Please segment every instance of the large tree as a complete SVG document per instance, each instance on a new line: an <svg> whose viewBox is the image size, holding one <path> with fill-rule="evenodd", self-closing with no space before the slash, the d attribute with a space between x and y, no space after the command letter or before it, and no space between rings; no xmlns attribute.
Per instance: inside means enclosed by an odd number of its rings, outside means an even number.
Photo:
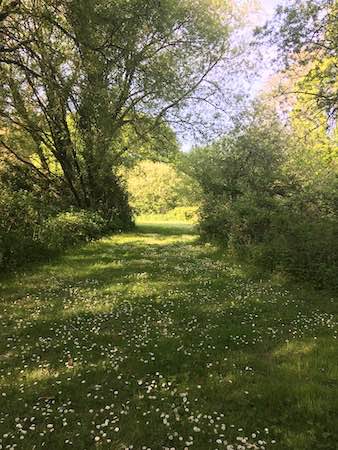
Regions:
<svg viewBox="0 0 338 450"><path fill-rule="evenodd" d="M130 213L127 200L117 169L126 154L159 137L165 142L168 135L168 122L186 120L179 115L193 97L208 101L217 88L210 78L213 71L223 61L231 46L229 37L237 24L230 5L214 0L113 0L108 2L103 0L22 0L14 13L5 16L2 27L1 79L3 83L2 125L1 144L3 150L17 158L54 188L69 192L78 207L100 209L108 218L115 214L128 224ZM14 139L19 134L27 139Z"/></svg>
<svg viewBox="0 0 338 450"><path fill-rule="evenodd" d="M283 7L279 6L273 19L262 28L257 30L258 34L267 38L271 43L275 44L278 51L278 58L279 66L286 68L289 72L291 67L296 68L298 73L302 73L302 79L287 92L289 93L303 96L308 98L310 107L316 100L315 111L324 111L331 123L337 119L338 109L338 83L337 79L338 69L338 0L294 0Z"/></svg>

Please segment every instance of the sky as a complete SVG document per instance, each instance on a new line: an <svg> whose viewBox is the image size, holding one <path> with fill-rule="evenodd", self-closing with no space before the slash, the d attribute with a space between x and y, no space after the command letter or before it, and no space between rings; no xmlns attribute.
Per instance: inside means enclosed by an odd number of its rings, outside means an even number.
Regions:
<svg viewBox="0 0 338 450"><path fill-rule="evenodd" d="M251 17L252 27L253 28L260 25L264 25L267 21L273 18L274 12L277 6L286 4L288 0L249 0L249 2L252 2L252 9L256 11ZM251 83L250 88L250 92L259 92L272 74L272 70L268 68L264 68L262 64L262 66L257 74L256 80ZM193 139L186 136L178 136L181 144L181 149L184 151L189 151L194 144ZM266 49L266 54L270 53L272 54L273 50L269 48ZM243 85L244 83L244 76L243 78ZM241 0L236 1L241 2Z"/></svg>
<svg viewBox="0 0 338 450"><path fill-rule="evenodd" d="M253 0L252 1L258 5L261 10L261 17L262 23L272 18L275 10L278 5L282 5L285 6L290 1L286 0L256 0L258 1Z"/></svg>
<svg viewBox="0 0 338 450"><path fill-rule="evenodd" d="M254 22L258 25L264 25L265 23L273 18L275 11L278 5L285 5L287 1L285 0L262 0L258 1L259 11L255 16ZM258 91L259 91L269 78L272 73L271 67L270 69L262 69L261 73L258 74L257 80L253 88ZM272 58L274 55L273 49L267 47L266 51L266 55L270 54Z"/></svg>
<svg viewBox="0 0 338 450"><path fill-rule="evenodd" d="M275 9L278 4L283 3L281 0L261 0L260 2L263 14L267 20L268 19L271 18Z"/></svg>

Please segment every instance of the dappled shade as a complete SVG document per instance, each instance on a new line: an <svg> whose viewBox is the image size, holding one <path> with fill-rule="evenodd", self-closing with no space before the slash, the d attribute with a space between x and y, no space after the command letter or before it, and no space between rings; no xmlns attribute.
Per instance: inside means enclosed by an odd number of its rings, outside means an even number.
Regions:
<svg viewBox="0 0 338 450"><path fill-rule="evenodd" d="M200 244L190 225L170 226L143 224L136 232L103 239L71 251L57 261L19 273L1 284L2 295L0 382L0 443L5 446L16 443L20 449L30 449L35 445L64 450L69 444L78 449L91 448L96 444L108 449L143 448L224 448L224 444L256 449L270 448L287 449L333 448L337 437L336 425L338 374L335 361L338 327L333 299L297 289L288 290L278 285L249 279L242 268L222 258L214 247Z"/></svg>

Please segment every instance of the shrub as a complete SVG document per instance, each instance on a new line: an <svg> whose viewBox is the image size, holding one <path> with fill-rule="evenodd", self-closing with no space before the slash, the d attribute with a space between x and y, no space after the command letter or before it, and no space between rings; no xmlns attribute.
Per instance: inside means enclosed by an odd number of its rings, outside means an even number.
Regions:
<svg viewBox="0 0 338 450"><path fill-rule="evenodd" d="M98 213L86 211L73 211L69 212L61 212L54 217L50 217L42 223L39 235L39 239L44 247L52 251L57 251L67 246L69 246L82 241L88 241L100 237L105 229L106 225L105 221Z"/></svg>
<svg viewBox="0 0 338 450"><path fill-rule="evenodd" d="M204 207L201 225L202 235L205 239L215 240L227 249L228 253L238 258L243 259L262 271L274 271L287 273L295 279L309 281L318 287L338 288L338 222L336 218L322 217L307 214L303 211L295 211L291 205L268 204L260 205L251 198L244 196L234 204L226 206L222 203L210 203Z"/></svg>
<svg viewBox="0 0 338 450"><path fill-rule="evenodd" d="M131 205L137 214L164 214L179 207L185 207L192 205L196 205L198 201L198 186L195 180L178 170L174 165L162 162L142 161L135 166L127 175L127 182Z"/></svg>
<svg viewBox="0 0 338 450"><path fill-rule="evenodd" d="M308 217L299 213L289 213L287 222L285 215L282 219L279 217L274 217L269 232L266 237L260 256L255 255L254 260L260 265L263 259L270 262L270 266L276 270L282 270L290 274L295 278L310 281L318 287L338 287L338 221L333 218L320 218ZM267 266L265 262L262 266Z"/></svg>
<svg viewBox="0 0 338 450"><path fill-rule="evenodd" d="M199 231L202 239L208 240L209 239L217 241L225 248L228 244L231 232L230 211L227 202L224 198L214 198L210 196L203 204L200 213Z"/></svg>
<svg viewBox="0 0 338 450"><path fill-rule="evenodd" d="M200 229L202 237L219 242L232 255L244 259L257 268L266 271L281 271L301 280L310 281L318 287L338 287L338 227L337 208L338 192L336 167L332 164L328 166L324 160L316 161L318 171L310 170L307 165L297 165L300 149L294 147L295 142L278 123L272 122L269 126L265 126L259 115L252 118L248 126L241 127L205 149L197 149L192 152L191 163L192 171L200 183L203 190L203 199L200 217Z"/></svg>
<svg viewBox="0 0 338 450"><path fill-rule="evenodd" d="M39 229L42 219L41 209L37 201L32 194L24 191L16 192L12 192L2 187L0 199L0 265L2 266L16 262L21 262L26 259L29 259L38 249L38 239Z"/></svg>
<svg viewBox="0 0 338 450"><path fill-rule="evenodd" d="M7 268L16 266L24 262L36 260L59 252L66 247L82 241L86 241L97 238L107 231L107 225L104 219L97 213L83 210L77 211L61 212L52 214L50 209L30 193L23 191L14 192L2 187L0 199L0 268ZM109 230L118 229L110 224Z"/></svg>
<svg viewBox="0 0 338 450"><path fill-rule="evenodd" d="M139 216L139 220L145 222L154 222L158 223L163 222L184 222L188 223L193 224L197 223L198 219L198 208L193 206L189 207L178 207L171 210L165 213L161 214L142 214Z"/></svg>

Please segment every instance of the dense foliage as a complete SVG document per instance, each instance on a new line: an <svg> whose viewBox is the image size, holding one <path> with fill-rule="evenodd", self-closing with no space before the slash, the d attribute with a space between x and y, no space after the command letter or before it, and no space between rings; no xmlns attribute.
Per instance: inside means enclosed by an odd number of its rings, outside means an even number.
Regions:
<svg viewBox="0 0 338 450"><path fill-rule="evenodd" d="M40 201L29 192L25 191L12 191L1 185L0 206L0 269L7 269L18 264L54 255L66 247L82 241L86 241L101 236L107 229L107 224L98 213L82 210L63 212L58 212ZM114 231L118 229L117 223L114 229L111 223L110 230Z"/></svg>
<svg viewBox="0 0 338 450"><path fill-rule="evenodd" d="M0 151L0 177L5 187L1 196L2 229L0 235L3 248L3 259L21 259L19 248L27 255L33 252L25 250L48 238L41 230L45 227L60 228L60 234L75 243L78 231L66 226L68 210L82 211L78 217L79 227L86 210L96 223L97 213L111 229L130 229L134 224L122 167L129 167L141 159L155 156L159 160L167 160L179 150L172 125L187 124L186 107L193 101L210 101L215 91L215 83L209 83L215 69L221 65L228 54L234 55L230 39L237 21L231 4L202 0L148 1L62 0L22 1L4 0L0 6ZM48 246L54 247L53 231ZM82 234L93 235L89 229Z"/></svg>
<svg viewBox="0 0 338 450"><path fill-rule="evenodd" d="M308 99L316 101L317 111L324 111L333 121L336 117L338 108L338 91L337 70L338 48L338 0L294 0L283 6L279 6L273 19L262 28L257 30L257 34L268 38L279 50L278 61L282 63L284 67L289 68L295 65L302 67L304 77L293 91L299 93L307 95Z"/></svg>
<svg viewBox="0 0 338 450"><path fill-rule="evenodd" d="M185 207L197 205L199 192L198 186L195 180L183 173L177 170L173 164L168 164L160 162L142 161L133 168L127 175L127 183L131 204L136 214L154 214L158 213L162 214L179 207Z"/></svg>
<svg viewBox="0 0 338 450"><path fill-rule="evenodd" d="M168 123L180 121L180 110L185 107L193 96L209 99L215 87L210 85L209 78L214 68L220 64L230 49L229 39L236 22L230 5L202 0L146 1L140 0L107 2L103 0L88 1L84 0L39 1L23 0L5 8L0 30L2 43L0 56L2 92L0 110L2 133L0 143L3 152L18 159L61 196L68 195L75 207L99 211L107 221L118 219L128 229L132 221L125 187L118 174L118 169L128 154L141 153L151 147L155 153L164 154L176 149L176 143Z"/></svg>
<svg viewBox="0 0 338 450"><path fill-rule="evenodd" d="M260 23L255 4L260 2L267 12L272 3L237 0L0 0L0 450L65 449L179 449L332 450L337 447L338 367L336 362L338 327L338 129L338 0L288 0L276 9L273 19L254 33L255 24ZM275 73L264 82L267 72L260 72L268 61Z"/></svg>
<svg viewBox="0 0 338 450"><path fill-rule="evenodd" d="M272 112L255 108L251 113L247 113L247 123L243 123L222 139L209 147L194 150L189 157L192 174L198 179L203 190L204 198L201 214L201 232L205 237L218 240L234 255L245 258L256 266L268 270L277 270L287 272L298 278L314 281L319 286L336 284L338 269L338 223L337 212L338 198L337 167L331 156L332 147L337 143L335 136L331 136L324 130L318 130L313 141L300 141L294 130L287 129ZM312 146L321 142L321 153Z"/></svg>
<svg viewBox="0 0 338 450"><path fill-rule="evenodd" d="M295 0L278 9L273 20L256 32L259 38L274 44L279 52L279 88L265 93L250 109L231 118L223 128L232 130L203 148L196 148L186 157L178 157L178 141L175 132L184 126L204 128L193 112L207 105L224 112L226 101L220 106L215 99L223 95L221 78L233 72L226 58L236 59L240 46L234 37L239 21L232 3L205 0L189 1L77 1L3 1L0 11L0 77L3 92L0 101L1 133L0 181L2 186L0 202L1 223L0 234L2 264L54 251L70 243L100 235L104 230L131 229L134 214L164 214L192 219L202 198L200 230L204 237L222 242L233 255L247 258L257 267L287 272L299 278L315 281L320 286L337 282L338 135L337 122L337 0Z"/></svg>

